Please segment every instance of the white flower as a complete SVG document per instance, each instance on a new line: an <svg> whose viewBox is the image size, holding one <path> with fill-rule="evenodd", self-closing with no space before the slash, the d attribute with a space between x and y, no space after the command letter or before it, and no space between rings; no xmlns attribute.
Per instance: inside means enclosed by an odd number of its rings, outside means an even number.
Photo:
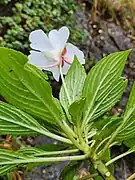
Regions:
<svg viewBox="0 0 135 180"><path fill-rule="evenodd" d="M83 52L78 49L77 47L70 43L67 43L67 41L69 37L69 30L68 28L64 26L57 31L58 30L54 30L50 31L48 37L47 36L42 30L36 30L30 33L29 39L31 43L30 46L33 50L30 51L29 59L29 63L37 66L41 69L47 70L52 72L54 77L56 81L60 81L59 80L60 73L59 68L61 65L62 69L63 74L66 74L70 66L70 65L73 61L75 55L77 56L81 64L84 64L85 62L84 56Z"/></svg>

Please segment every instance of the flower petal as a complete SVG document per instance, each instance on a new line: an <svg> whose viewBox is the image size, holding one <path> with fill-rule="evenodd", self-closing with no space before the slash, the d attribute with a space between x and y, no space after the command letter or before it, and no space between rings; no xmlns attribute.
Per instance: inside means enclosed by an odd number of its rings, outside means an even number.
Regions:
<svg viewBox="0 0 135 180"><path fill-rule="evenodd" d="M81 64L85 64L84 53L75 46L73 44L69 43L68 42L66 46L67 54L66 52L65 57L69 63L72 63L73 60L75 55L76 55L78 59Z"/></svg>
<svg viewBox="0 0 135 180"><path fill-rule="evenodd" d="M30 51L30 55L28 57L29 60L28 63L35 65L41 69L46 69L44 70L49 69L44 66L50 66L54 64L55 63L57 62L53 61L50 61L46 58L42 52L32 51L34 50Z"/></svg>
<svg viewBox="0 0 135 180"><path fill-rule="evenodd" d="M58 50L56 51L61 51L64 47L63 43L61 43L59 36L59 34L57 30L52 30L51 32L50 30L48 37L49 35L49 39L54 49Z"/></svg>
<svg viewBox="0 0 135 180"><path fill-rule="evenodd" d="M57 30L54 30L50 31L48 37L49 35L49 39L52 45L55 49L59 51L63 50L69 37L69 30L68 28L64 26L65 27L60 28L57 32Z"/></svg>
<svg viewBox="0 0 135 180"><path fill-rule="evenodd" d="M66 43L68 39L70 34L69 29L65 26L64 26L58 30L60 40L62 44L66 44Z"/></svg>
<svg viewBox="0 0 135 180"><path fill-rule="evenodd" d="M59 81L60 73L58 66L50 68L51 73L52 72L54 79L58 82Z"/></svg>
<svg viewBox="0 0 135 180"><path fill-rule="evenodd" d="M62 68L62 71L64 75L66 75L71 65L65 62L64 63L64 64Z"/></svg>
<svg viewBox="0 0 135 180"><path fill-rule="evenodd" d="M30 46L32 49L38 50L40 51L49 50L53 49L53 48L47 36L43 31L39 29L39 30L32 31L30 34L29 39L31 43Z"/></svg>

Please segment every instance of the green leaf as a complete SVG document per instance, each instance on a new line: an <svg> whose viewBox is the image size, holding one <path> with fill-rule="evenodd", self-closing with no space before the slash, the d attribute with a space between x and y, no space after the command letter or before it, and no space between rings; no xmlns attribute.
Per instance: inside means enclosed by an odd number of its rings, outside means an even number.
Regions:
<svg viewBox="0 0 135 180"><path fill-rule="evenodd" d="M80 122L82 118L82 115L85 102L85 98L80 98L82 99L77 100L71 104L69 108L69 112L72 118L73 123L76 124Z"/></svg>
<svg viewBox="0 0 135 180"><path fill-rule="evenodd" d="M132 87L132 90L131 90L127 105L126 104L126 108L123 119L123 125L116 138L119 139L123 140L130 139L134 137L135 137L135 81Z"/></svg>
<svg viewBox="0 0 135 180"><path fill-rule="evenodd" d="M16 167L22 167L27 165L27 167L30 163L30 166L33 162L33 165L46 164L50 163L54 163L62 161L71 160L73 157L73 159L79 156L66 156L58 157L57 155L53 157L37 157L30 155L23 155L25 154L18 152L20 151L16 152L2 149L0 149L0 175L3 174L3 175L6 174L7 168L9 169L8 171L12 170L11 169L10 167L11 165L12 169ZM80 158L81 156L81 154L79 158L81 160ZM85 157L83 155L83 157L82 159ZM4 168L4 172L2 171Z"/></svg>
<svg viewBox="0 0 135 180"><path fill-rule="evenodd" d="M84 69L83 67L78 60L77 57L75 57L73 62L65 78L65 83L69 94L70 100L71 98L71 103L69 103L66 93L64 89L64 88L63 84L60 91L60 101L65 110L67 114L69 114L68 111L69 106L75 101L80 98L82 94L82 90L84 83L85 77L86 79L86 74Z"/></svg>
<svg viewBox="0 0 135 180"><path fill-rule="evenodd" d="M3 102L0 102L0 134L16 135L36 135L38 134L47 136L58 140L64 142L71 144L72 144L70 140L65 138L61 136L59 136L50 132L46 129L33 118L33 117L11 105Z"/></svg>
<svg viewBox="0 0 135 180"><path fill-rule="evenodd" d="M63 150L68 148L70 147L66 144L45 144L37 147L45 151L58 151Z"/></svg>
<svg viewBox="0 0 135 180"><path fill-rule="evenodd" d="M95 168L92 163L91 165L90 163L89 170L90 174L97 174L94 178L94 180L103 180L103 179L99 174L99 173Z"/></svg>
<svg viewBox="0 0 135 180"><path fill-rule="evenodd" d="M101 158L101 160L105 163L109 161L110 159L111 161L111 150L110 149L106 149L106 150L103 154ZM113 173L114 175L114 164L110 164L108 167L108 168L112 175Z"/></svg>
<svg viewBox="0 0 135 180"><path fill-rule="evenodd" d="M127 105L126 104L126 109L124 114L124 118L128 119L134 112L135 114L135 83L134 81L132 88L132 90L131 90Z"/></svg>
<svg viewBox="0 0 135 180"><path fill-rule="evenodd" d="M25 67L26 68L30 70L31 72L35 74L41 78L46 79L44 80L48 80L48 76L35 66L31 64L26 64Z"/></svg>
<svg viewBox="0 0 135 180"><path fill-rule="evenodd" d="M75 163L70 163L69 165L65 167L60 176L61 179L64 180L73 180L74 178L75 176L76 178L77 172L78 167L79 169L80 163L78 162L73 162Z"/></svg>
<svg viewBox="0 0 135 180"><path fill-rule="evenodd" d="M127 50L129 51L124 51L110 54L110 55L105 57L101 60L92 68L87 77L84 84L83 92L83 96L86 97L86 104L84 108L85 109L84 114L84 124L86 124L91 121L92 121L103 114L104 112L108 111L111 107L115 105L118 100L120 99L123 92L126 86L127 82L127 81L120 77L124 67L127 58L131 50Z"/></svg>
<svg viewBox="0 0 135 180"><path fill-rule="evenodd" d="M61 120L61 114L55 103L53 99L52 94L51 88L48 82L47 82L44 77L43 79L44 73L42 77L41 75L42 72L38 73L38 71L35 72L35 67L32 71L32 65L31 67L25 66L24 65L27 61L27 57L23 55L23 54L13 50L5 48L0 48L0 92L3 97L10 103L17 107L34 116L38 118L53 124Z"/></svg>
<svg viewBox="0 0 135 180"><path fill-rule="evenodd" d="M47 130L43 127L31 116L20 110L13 106L3 102L0 102L0 134L16 135L21 135L44 134Z"/></svg>
<svg viewBox="0 0 135 180"><path fill-rule="evenodd" d="M17 151L20 153L24 155L35 156L39 154L46 152L45 151L41 149L33 147L30 147L26 148L22 148L19 150Z"/></svg>
<svg viewBox="0 0 135 180"><path fill-rule="evenodd" d="M135 138L130 138L132 139L128 139L123 142L126 146L132 148L134 145L135 147Z"/></svg>
<svg viewBox="0 0 135 180"><path fill-rule="evenodd" d="M10 163L11 161L21 159L19 160L25 159L26 159L26 158L16 152L11 151L3 149L0 149L0 163L7 161L5 162L9 161ZM9 164L5 165L0 165L0 175L2 176L7 174L7 173L12 171L16 169L17 167L17 165L15 164L10 165L12 164L7 165Z"/></svg>
<svg viewBox="0 0 135 180"><path fill-rule="evenodd" d="M96 136L95 135L95 139L101 140L104 139L113 133L115 130L120 124L122 120L120 117L107 117L109 118L101 119L100 122L102 122L102 127L100 124L100 129L98 129L98 132Z"/></svg>
<svg viewBox="0 0 135 180"><path fill-rule="evenodd" d="M118 134L116 138L118 141L118 139L124 141L122 140L130 139L135 137L135 115L134 115L130 117L124 124Z"/></svg>

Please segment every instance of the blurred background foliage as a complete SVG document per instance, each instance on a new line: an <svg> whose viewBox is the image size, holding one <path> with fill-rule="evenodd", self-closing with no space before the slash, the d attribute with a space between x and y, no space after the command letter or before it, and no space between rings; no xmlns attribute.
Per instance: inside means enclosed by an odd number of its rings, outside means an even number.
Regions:
<svg viewBox="0 0 135 180"><path fill-rule="evenodd" d="M51 30L55 28L59 28L64 25L68 26L71 32L71 42L74 42L74 44L81 44L84 38L84 30L78 25L76 25L76 13L79 7L79 5L73 0L0 0L0 46L3 46L19 50L25 53L26 54L28 54L29 46L28 36L31 31L37 29L42 29L47 33Z"/></svg>

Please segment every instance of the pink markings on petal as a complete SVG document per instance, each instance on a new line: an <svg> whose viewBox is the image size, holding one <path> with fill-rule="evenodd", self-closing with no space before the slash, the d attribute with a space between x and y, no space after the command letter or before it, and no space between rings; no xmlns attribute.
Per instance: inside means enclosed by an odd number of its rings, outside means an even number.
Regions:
<svg viewBox="0 0 135 180"><path fill-rule="evenodd" d="M69 64L73 63L72 62L72 59L66 57L67 51L67 49L65 47L61 55L63 56L61 56L62 60L62 68L64 65L64 61Z"/></svg>

